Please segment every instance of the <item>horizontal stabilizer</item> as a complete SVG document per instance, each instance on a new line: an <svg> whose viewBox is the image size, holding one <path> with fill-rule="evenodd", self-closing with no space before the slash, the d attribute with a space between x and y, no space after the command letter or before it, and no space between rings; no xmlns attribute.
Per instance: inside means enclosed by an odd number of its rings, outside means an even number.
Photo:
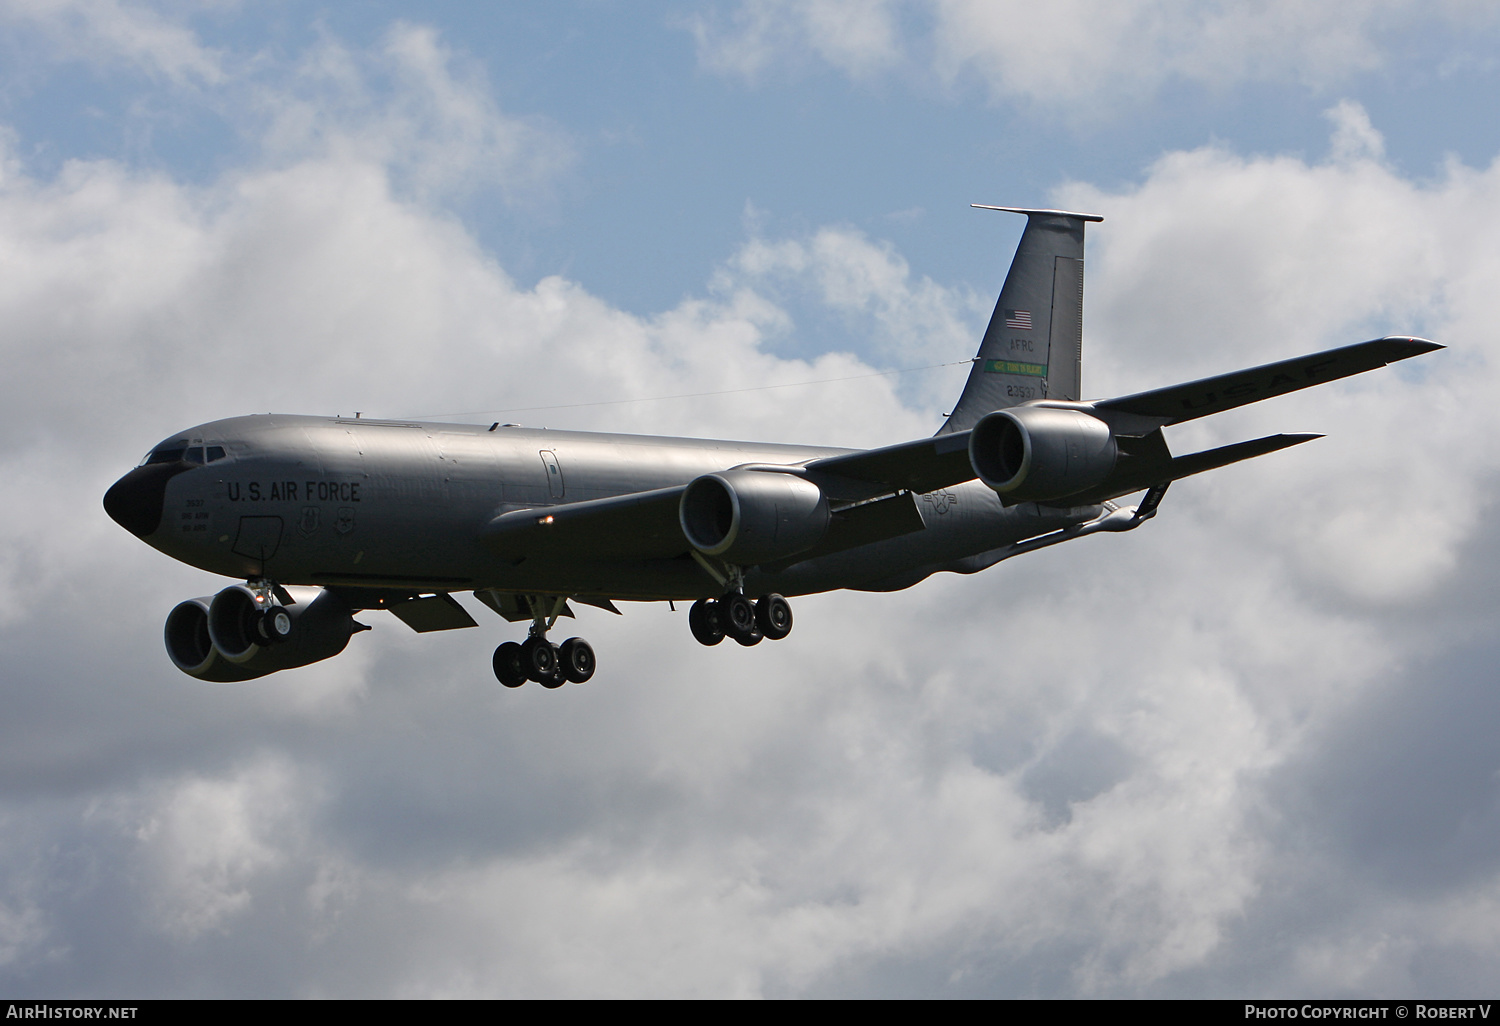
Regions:
<svg viewBox="0 0 1500 1026"><path fill-rule="evenodd" d="M1325 436L1315 433L1284 433L1228 445L1213 449L1172 459L1170 474L1166 480L1176 480L1314 440Z"/></svg>
<svg viewBox="0 0 1500 1026"><path fill-rule="evenodd" d="M1087 222L1103 222L1103 215L1065 211L1052 209L1029 208L970 203L971 208L1015 213L1045 217L1069 218Z"/></svg>
<svg viewBox="0 0 1500 1026"><path fill-rule="evenodd" d="M1150 456L1135 459L1123 458L1113 474L1101 485L1084 493L1067 497L1066 505L1082 505L1095 504L1300 444L1325 436L1311 433L1284 433L1232 444L1176 458L1169 457L1163 444Z"/></svg>
<svg viewBox="0 0 1500 1026"><path fill-rule="evenodd" d="M1157 426L1172 425L1377 368L1446 347L1424 339L1391 336L1292 359L1124 397L1097 401L1091 404L1100 416L1110 422L1110 414L1124 414L1147 419Z"/></svg>

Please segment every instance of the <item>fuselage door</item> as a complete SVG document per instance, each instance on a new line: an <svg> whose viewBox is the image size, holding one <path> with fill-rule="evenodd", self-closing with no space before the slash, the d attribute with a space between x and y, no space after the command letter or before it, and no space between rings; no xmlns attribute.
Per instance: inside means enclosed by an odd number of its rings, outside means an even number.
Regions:
<svg viewBox="0 0 1500 1026"><path fill-rule="evenodd" d="M279 546L284 523L280 516L269 516L253 515L240 517L239 530L231 549L235 553L264 563L273 557Z"/></svg>
<svg viewBox="0 0 1500 1026"><path fill-rule="evenodd" d="M564 481L555 452L548 450L543 450L539 453L546 476L550 498L556 501L561 501L564 496Z"/></svg>

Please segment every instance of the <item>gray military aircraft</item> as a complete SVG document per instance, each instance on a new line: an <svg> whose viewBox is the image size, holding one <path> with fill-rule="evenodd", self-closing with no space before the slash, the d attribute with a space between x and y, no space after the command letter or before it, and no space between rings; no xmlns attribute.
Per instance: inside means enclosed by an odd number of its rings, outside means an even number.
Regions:
<svg viewBox="0 0 1500 1026"><path fill-rule="evenodd" d="M789 635L793 615L785 597L841 589L894 592L939 571L974 573L1010 557L1101 531L1129 531L1154 515L1171 481L1321 437L1283 433L1179 457L1170 454L1162 428L1443 348L1420 338L1388 337L1135 395L1083 402L1080 389L1084 227L1099 215L989 206L1029 218L960 399L935 437L869 450L547 430L504 424L468 426L359 418L267 415L215 420L164 440L106 492L103 505L113 519L150 545L197 568L246 581L175 606L165 623L166 651L179 670L206 681L237 682L332 657L366 626L355 621L356 611L387 609L418 632L477 626L451 593L468 591L510 622L531 623L527 640L499 645L492 666L502 685L584 683L596 669L593 649L579 637L554 645L547 636L574 603L618 612L615 601L691 601L690 631L705 646L730 638L745 646ZM1119 506L1112 500L1145 491L1137 506Z"/></svg>

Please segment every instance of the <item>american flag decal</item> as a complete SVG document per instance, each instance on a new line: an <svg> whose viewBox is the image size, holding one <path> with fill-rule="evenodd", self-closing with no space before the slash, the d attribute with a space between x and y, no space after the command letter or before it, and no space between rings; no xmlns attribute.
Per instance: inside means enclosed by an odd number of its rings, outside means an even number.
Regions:
<svg viewBox="0 0 1500 1026"><path fill-rule="evenodd" d="M1032 331L1032 321L1031 312L1026 310L1007 310L1003 310L1004 324L1008 328Z"/></svg>

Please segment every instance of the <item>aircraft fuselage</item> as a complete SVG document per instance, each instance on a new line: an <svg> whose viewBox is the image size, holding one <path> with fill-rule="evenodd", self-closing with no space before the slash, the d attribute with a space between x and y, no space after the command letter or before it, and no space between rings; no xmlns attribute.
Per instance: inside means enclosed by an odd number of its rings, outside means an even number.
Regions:
<svg viewBox="0 0 1500 1026"><path fill-rule="evenodd" d="M159 496L160 517L143 539L168 555L215 574L296 584L451 592L490 589L516 593L604 595L641 601L714 597L723 587L690 558L595 562L558 557L501 558L482 544L481 529L499 514L679 486L700 476L748 464L794 465L851 451L838 448L666 437L363 419L262 415L228 419L196 427L162 443L153 453L180 447L193 458L137 467L137 526L148 526ZM923 531L787 566L771 574L753 570L745 583L757 591L797 595L842 588L892 589L907 586L957 561L1099 515L1099 506L1053 510L1030 503L1004 508L991 489L970 481L917 497Z"/></svg>

